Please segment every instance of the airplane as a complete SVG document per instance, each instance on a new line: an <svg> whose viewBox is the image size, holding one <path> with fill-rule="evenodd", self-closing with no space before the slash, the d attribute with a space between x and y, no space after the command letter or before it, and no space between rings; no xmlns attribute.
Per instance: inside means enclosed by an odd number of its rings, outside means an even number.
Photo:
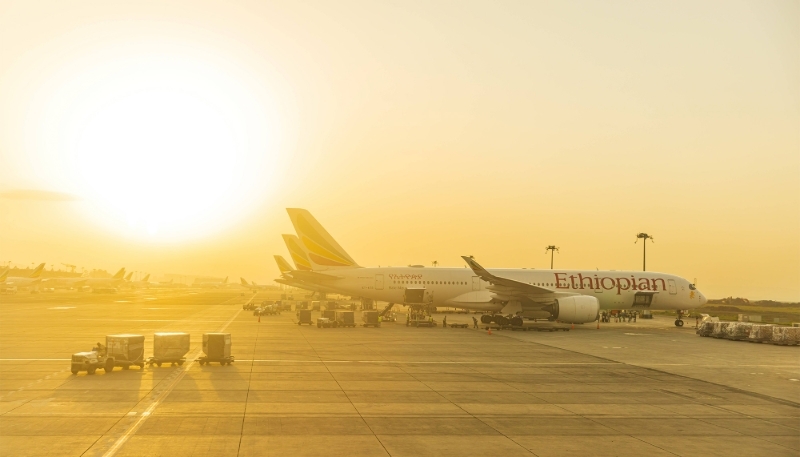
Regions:
<svg viewBox="0 0 800 457"><path fill-rule="evenodd" d="M151 284L149 281L150 275L148 272L141 280L131 282L131 287L136 288L149 288Z"/></svg>
<svg viewBox="0 0 800 457"><path fill-rule="evenodd" d="M192 287L211 288L223 288L227 287L228 281L228 277L226 276L223 281L219 281L211 279L211 280L206 279L206 280L195 281L192 285Z"/></svg>
<svg viewBox="0 0 800 457"><path fill-rule="evenodd" d="M22 288L36 286L42 282L41 275L45 267L45 263L41 263L33 270L29 276L23 277L15 277L9 276L9 267L2 275L2 283L6 286L12 286L18 288Z"/></svg>
<svg viewBox="0 0 800 457"><path fill-rule="evenodd" d="M282 237L286 245L292 259L297 269L307 271L313 270L311 264L305 249L301 243L300 239L297 236L288 234L283 234Z"/></svg>
<svg viewBox="0 0 800 457"><path fill-rule="evenodd" d="M252 281L249 284L244 278L240 277L240 282L243 287L248 288L255 292L255 291L262 290L267 290L272 289L272 287L263 285L259 285Z"/></svg>
<svg viewBox="0 0 800 457"><path fill-rule="evenodd" d="M115 288L125 281L125 269L123 266L112 278L76 278L79 279L72 284L78 287L103 288Z"/></svg>
<svg viewBox="0 0 800 457"><path fill-rule="evenodd" d="M662 310L682 310L700 307L708 301L688 280L677 276L655 272L582 270L486 269L469 256L462 257L470 268L426 268L422 266L366 268L359 266L307 210L289 207L287 211L302 244L306 249L312 271L296 270L287 274L291 278L354 295L392 303L403 303L406 289L424 289L424 300L428 306L454 307L491 313L481 317L483 323L521 323L522 318L546 318L576 324L596 321L600 311L607 309ZM674 325L682 327L683 323L679 316Z"/></svg>
<svg viewBox="0 0 800 457"><path fill-rule="evenodd" d="M274 281L291 287L303 289L313 292L327 293L336 291L330 289L326 289L314 284L291 278L291 272L296 271L281 255L273 255L277 263L282 276ZM282 235L285 237L291 235Z"/></svg>

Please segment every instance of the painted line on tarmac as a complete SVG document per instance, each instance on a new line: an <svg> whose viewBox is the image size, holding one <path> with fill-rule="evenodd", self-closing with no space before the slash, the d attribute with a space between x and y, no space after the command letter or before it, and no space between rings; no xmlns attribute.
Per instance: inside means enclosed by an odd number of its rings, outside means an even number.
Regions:
<svg viewBox="0 0 800 457"><path fill-rule="evenodd" d="M102 454L105 457L110 457L115 455L131 436L133 436L147 419L160 404L171 392L183 378L188 371L195 363L195 359L201 351L201 348L196 348L187 358L188 363L176 371L174 377L166 387L152 400L150 404L129 427L127 431L120 436L108 450ZM240 309L216 332L223 332L234 320L243 311Z"/></svg>
<svg viewBox="0 0 800 457"><path fill-rule="evenodd" d="M448 361L403 361L381 360L298 360L276 359L236 359L240 362L258 362L281 363L361 363L384 364L446 364L469 365L509 365L530 366L549 365L618 365L622 362L577 362L573 363L569 362L536 363L522 362L470 362Z"/></svg>
<svg viewBox="0 0 800 457"><path fill-rule="evenodd" d="M173 322L182 320L186 320L184 318L172 319L128 319L106 318L86 318L82 319L75 319L81 321L103 321L126 322ZM223 320L194 320L191 322L205 322L209 323L218 322L226 322Z"/></svg>
<svg viewBox="0 0 800 457"><path fill-rule="evenodd" d="M60 361L69 361L72 359L68 358L13 358L2 358L4 359L0 359L0 362L5 361Z"/></svg>

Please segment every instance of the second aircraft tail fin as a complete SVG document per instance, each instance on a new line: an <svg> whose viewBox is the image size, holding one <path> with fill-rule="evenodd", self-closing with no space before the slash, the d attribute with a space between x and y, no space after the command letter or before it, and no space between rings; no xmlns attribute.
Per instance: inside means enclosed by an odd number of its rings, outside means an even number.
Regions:
<svg viewBox="0 0 800 457"><path fill-rule="evenodd" d="M286 208L299 238L306 251L313 270L322 270L352 268L359 268L359 266L312 215L308 210L297 208Z"/></svg>

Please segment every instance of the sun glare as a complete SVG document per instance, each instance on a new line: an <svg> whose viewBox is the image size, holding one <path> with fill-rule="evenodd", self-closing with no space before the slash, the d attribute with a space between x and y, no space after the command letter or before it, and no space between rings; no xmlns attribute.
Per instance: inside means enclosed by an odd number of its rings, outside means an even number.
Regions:
<svg viewBox="0 0 800 457"><path fill-rule="evenodd" d="M61 172L70 177L66 186L86 200L88 212L99 222L129 236L158 241L172 241L202 237L232 223L265 196L270 185L276 163L275 121L269 110L263 93L218 61L180 56L162 52L140 52L136 54L99 59L88 70L73 72L59 84L47 117L59 124L48 126L58 134L49 143L59 157Z"/></svg>

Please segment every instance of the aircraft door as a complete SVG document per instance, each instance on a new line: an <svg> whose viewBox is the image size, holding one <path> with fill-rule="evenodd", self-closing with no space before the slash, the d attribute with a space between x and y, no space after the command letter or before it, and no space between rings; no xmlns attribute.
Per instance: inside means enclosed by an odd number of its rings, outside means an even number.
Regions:
<svg viewBox="0 0 800 457"><path fill-rule="evenodd" d="M479 291L480 289L480 278L477 276L473 276L472 279L472 291Z"/></svg>
<svg viewBox="0 0 800 457"><path fill-rule="evenodd" d="M384 288L384 275L382 274L376 274L375 277L375 290L383 290Z"/></svg>
<svg viewBox="0 0 800 457"><path fill-rule="evenodd" d="M671 279L668 279L669 294L673 295L677 294L677 289L675 280Z"/></svg>

